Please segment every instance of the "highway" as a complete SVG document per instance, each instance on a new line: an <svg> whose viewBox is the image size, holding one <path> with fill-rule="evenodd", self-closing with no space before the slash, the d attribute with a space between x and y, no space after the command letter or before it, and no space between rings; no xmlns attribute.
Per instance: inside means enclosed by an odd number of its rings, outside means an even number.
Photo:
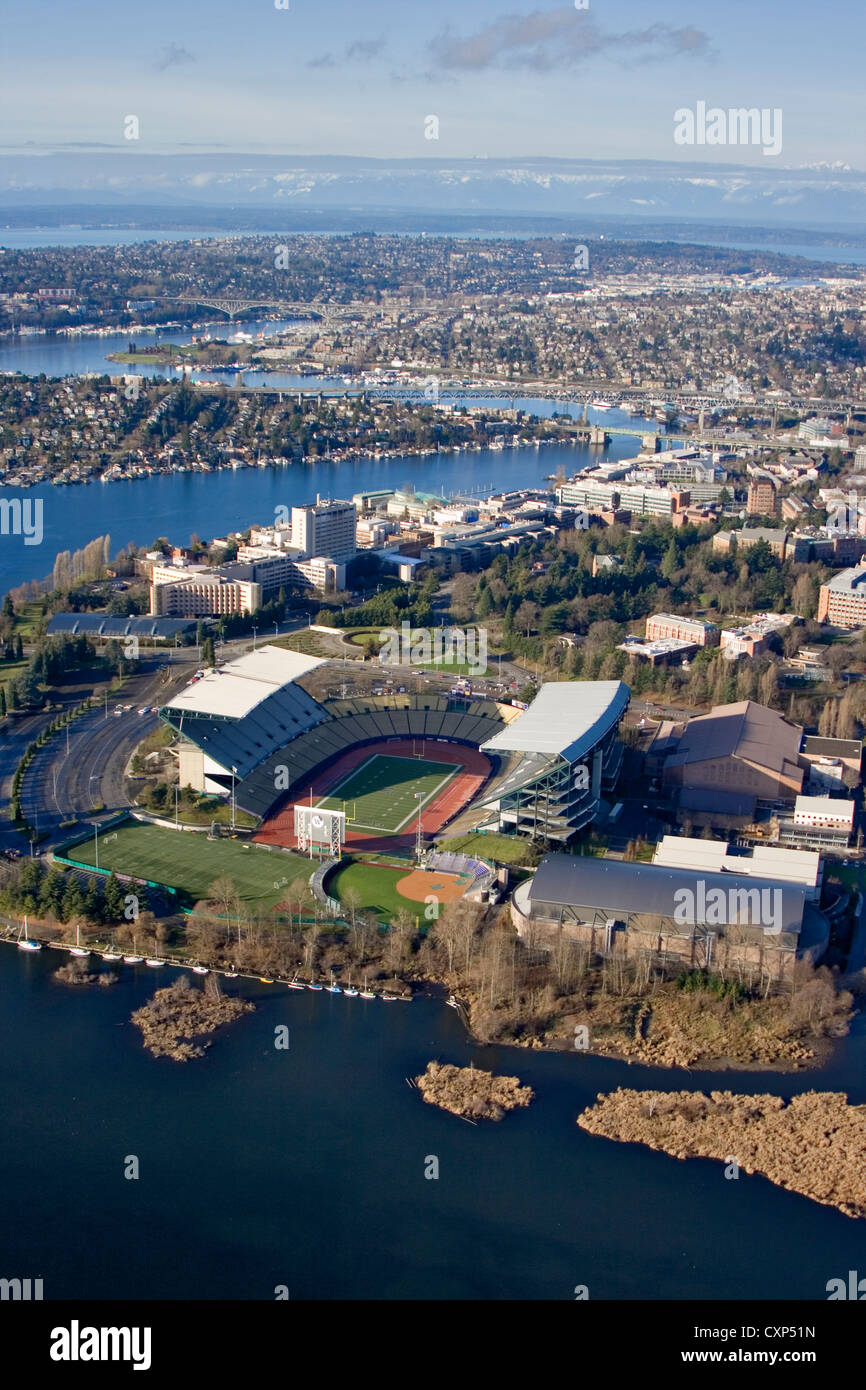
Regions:
<svg viewBox="0 0 866 1390"><path fill-rule="evenodd" d="M187 662L167 667L161 658L147 664L141 672L131 676L121 691L109 696L107 718L104 701L69 726L68 753L66 731L56 734L37 754L24 776L21 792L22 812L43 840L42 848L63 838L61 821L107 817L133 804L123 770L138 743L159 724L156 713L138 714L138 708L161 705L184 685L195 668L187 656ZM114 714L115 705L121 705L122 713ZM104 811L96 812L96 806L104 806ZM13 841L21 846L20 835Z"/></svg>

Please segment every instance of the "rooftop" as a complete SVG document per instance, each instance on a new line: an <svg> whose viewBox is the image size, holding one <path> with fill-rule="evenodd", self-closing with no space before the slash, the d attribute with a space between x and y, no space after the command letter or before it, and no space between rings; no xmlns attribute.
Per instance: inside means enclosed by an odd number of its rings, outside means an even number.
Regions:
<svg viewBox="0 0 866 1390"><path fill-rule="evenodd" d="M697 892L695 871L647 864L554 853L543 858L531 882L529 897L532 905L550 904L583 908L601 909L618 921L640 914L674 918L681 898L677 896L687 889L698 909L701 902L711 909L710 894L713 889L721 888L728 902L731 890L776 890L780 897L770 900L781 905L781 932L798 933L801 927L806 899L803 885L785 883L780 887L780 880L730 873L702 872L703 893ZM706 925L719 925L711 919Z"/></svg>
<svg viewBox="0 0 866 1390"><path fill-rule="evenodd" d="M589 751L612 729L627 710L630 698L629 688L622 681L562 681L543 684L528 709L501 731L481 745L482 751L515 751L561 756L572 762Z"/></svg>
<svg viewBox="0 0 866 1390"><path fill-rule="evenodd" d="M781 773L788 763L796 764L803 730L790 723L781 715L751 700L713 707L709 714L691 719L687 722L676 752L667 760L670 767L734 756Z"/></svg>
<svg viewBox="0 0 866 1390"><path fill-rule="evenodd" d="M833 592L852 593L862 592L861 586L866 585L866 565L846 569L833 576L826 582L826 587Z"/></svg>
<svg viewBox="0 0 866 1390"><path fill-rule="evenodd" d="M203 677L187 686L166 706L167 710L240 719L281 688L322 664L322 659L267 644L209 672Z"/></svg>

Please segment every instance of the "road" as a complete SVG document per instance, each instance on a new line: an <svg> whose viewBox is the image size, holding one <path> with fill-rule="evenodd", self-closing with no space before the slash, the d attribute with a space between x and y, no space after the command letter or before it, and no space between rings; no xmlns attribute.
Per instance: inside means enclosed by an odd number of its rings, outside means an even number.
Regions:
<svg viewBox="0 0 866 1390"><path fill-rule="evenodd" d="M187 681L195 666L188 662L167 668L161 660L147 663L144 670L130 677L121 691L109 697L107 718L103 702L69 726L68 752L65 731L57 735L39 751L24 776L21 792L22 812L40 836L47 836L43 847L64 837L60 822L76 819L108 816L132 804L123 772L136 745L160 723L156 714L137 715L140 707L161 705ZM132 708L116 715L113 708L121 703ZM166 669L171 670L168 684L164 679ZM105 812L94 811L101 804ZM21 845L20 835L14 841Z"/></svg>

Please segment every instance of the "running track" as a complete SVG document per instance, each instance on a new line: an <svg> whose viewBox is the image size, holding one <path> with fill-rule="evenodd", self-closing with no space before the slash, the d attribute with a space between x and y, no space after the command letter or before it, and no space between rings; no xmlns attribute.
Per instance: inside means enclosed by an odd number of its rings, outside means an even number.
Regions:
<svg viewBox="0 0 866 1390"><path fill-rule="evenodd" d="M423 749L424 757L430 760L457 765L463 768L421 812L422 832L428 836L437 833L473 800L490 775L491 763L481 752L468 746L428 739L388 739L349 749L302 788L298 788L290 801L265 822L253 838L259 842L296 848L293 807L296 802L309 802L311 789L314 801L326 795L355 768L375 754L411 757ZM347 827L347 845L360 852L395 852L414 845L417 834L417 816L398 835L376 836Z"/></svg>

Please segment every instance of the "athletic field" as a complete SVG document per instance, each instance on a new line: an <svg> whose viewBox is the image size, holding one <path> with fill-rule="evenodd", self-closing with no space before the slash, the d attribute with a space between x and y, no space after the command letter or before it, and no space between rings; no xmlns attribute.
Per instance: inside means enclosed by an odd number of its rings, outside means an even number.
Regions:
<svg viewBox="0 0 866 1390"><path fill-rule="evenodd" d="M369 830L393 834L399 833L447 784L461 769L459 765L412 758L373 754L316 804L326 809L345 810L347 814L347 830Z"/></svg>
<svg viewBox="0 0 866 1390"><path fill-rule="evenodd" d="M176 831L143 823L122 826L98 838L98 863L101 868L174 887L191 901L207 897L209 887L215 879L225 876L231 879L243 901L267 909L286 898L288 886L299 878L308 880L313 866L307 858L285 852L273 852L233 839L210 840L203 834ZM92 837L68 851L66 857L83 866L95 865L95 845Z"/></svg>

